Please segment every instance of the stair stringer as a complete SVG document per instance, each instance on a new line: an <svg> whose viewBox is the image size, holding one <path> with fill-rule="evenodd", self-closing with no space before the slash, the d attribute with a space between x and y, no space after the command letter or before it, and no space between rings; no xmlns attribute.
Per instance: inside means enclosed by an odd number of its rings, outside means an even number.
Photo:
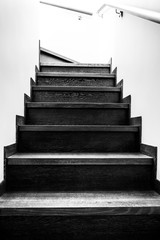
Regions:
<svg viewBox="0 0 160 240"><path fill-rule="evenodd" d="M40 64L44 62L51 62L56 64L57 63L77 63L78 65L78 62L74 60L70 59L59 54L51 51L47 49L40 47Z"/></svg>
<svg viewBox="0 0 160 240"><path fill-rule="evenodd" d="M157 181L157 153L158 148L154 146L149 145L141 143L140 148L140 152L144 154L152 157L154 162L153 163L153 186L154 190L158 192L160 195L160 183L158 179Z"/></svg>

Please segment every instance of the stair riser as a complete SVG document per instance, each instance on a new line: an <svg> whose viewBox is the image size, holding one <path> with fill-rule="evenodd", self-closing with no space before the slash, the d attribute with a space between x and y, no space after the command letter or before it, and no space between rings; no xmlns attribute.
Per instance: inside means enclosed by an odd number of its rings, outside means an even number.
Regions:
<svg viewBox="0 0 160 240"><path fill-rule="evenodd" d="M86 131L82 132L78 131L37 131L38 132L30 131L19 131L18 136L18 151L23 152L138 152L140 147L140 139L139 132L104 132L94 131L90 132Z"/></svg>
<svg viewBox="0 0 160 240"><path fill-rule="evenodd" d="M62 91L33 91L32 96L32 101L37 102L83 102L110 103L117 103L121 101L121 96L120 92L88 92L84 91L79 92L73 91L75 92L69 91L64 92Z"/></svg>
<svg viewBox="0 0 160 240"><path fill-rule="evenodd" d="M66 165L58 166L31 165L27 166L7 166L7 176L6 181L7 187L7 191L97 191L138 190L147 190L152 189L152 166L138 165L134 165L129 166L125 165L122 166L118 165L86 166L79 165L77 166L73 165L67 166Z"/></svg>
<svg viewBox="0 0 160 240"><path fill-rule="evenodd" d="M98 212L97 215L88 214L87 216L76 216L72 215L56 216L24 216L16 216L2 217L0 220L2 240L10 240L8 239L16 240L18 239L29 240L27 239L34 240L36 239L41 240L47 239L52 240L92 240L98 240L96 239L107 240L152 240L150 239L158 240L160 225L160 216L156 215L152 216L148 215L143 216L130 214L129 216L107 216L104 214L98 215Z"/></svg>
<svg viewBox="0 0 160 240"><path fill-rule="evenodd" d="M129 109L124 108L118 109L110 109L105 108L99 109L93 109L83 108L79 109L62 108L27 108L26 113L27 113L26 124L35 125L33 124L40 125L102 125L125 125L129 124Z"/></svg>
<svg viewBox="0 0 160 240"><path fill-rule="evenodd" d="M37 80L37 84L40 85L44 85L61 86L93 86L114 87L115 85L115 79L113 78L96 78L96 75L94 78L82 77L52 77L38 76Z"/></svg>
<svg viewBox="0 0 160 240"><path fill-rule="evenodd" d="M58 66L41 66L40 69L41 72L57 72L64 73L62 72L77 73L110 73L110 67L104 67L106 68L102 67L76 67L68 66L70 67L66 66L68 67L62 66L64 67Z"/></svg>

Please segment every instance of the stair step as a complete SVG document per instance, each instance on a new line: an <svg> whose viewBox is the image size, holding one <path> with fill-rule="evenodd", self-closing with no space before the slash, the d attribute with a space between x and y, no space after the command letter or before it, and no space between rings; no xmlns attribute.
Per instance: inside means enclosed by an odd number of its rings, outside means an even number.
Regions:
<svg viewBox="0 0 160 240"><path fill-rule="evenodd" d="M30 108L69 108L73 109L78 108L97 109L101 108L106 109L124 109L122 108L128 109L129 105L130 104L124 103L82 103L76 102L72 103L64 102L66 103L56 102L29 102L25 105Z"/></svg>
<svg viewBox="0 0 160 240"><path fill-rule="evenodd" d="M95 125L85 125L81 126L73 125L66 126L60 125L45 125L41 126L27 125L21 125L20 127L19 125L19 130L22 131L54 131L58 132L61 131L72 132L76 131L77 132L81 131L86 132L93 132L91 131L100 132L138 132L139 128L139 126L115 126L99 125L101 126Z"/></svg>
<svg viewBox="0 0 160 240"><path fill-rule="evenodd" d="M139 152L140 148L140 126L111 126L101 125L102 126L94 125L74 126L61 125L63 126L57 125L23 125L18 127L18 152L81 152Z"/></svg>
<svg viewBox="0 0 160 240"><path fill-rule="evenodd" d="M40 85L45 86L43 85L60 86L96 86L111 87L115 87L116 81L116 75L114 74L95 74L88 73L90 74L84 73L86 74L78 73L58 73L42 72L38 72L37 75L37 84Z"/></svg>
<svg viewBox="0 0 160 240"><path fill-rule="evenodd" d="M103 87L78 87L72 86L68 87L68 86L64 87L60 86L55 87L51 86L33 86L32 89L32 101L37 102L98 102L104 102L117 103L121 101L121 88L115 87L107 87L109 88Z"/></svg>
<svg viewBox="0 0 160 240"><path fill-rule="evenodd" d="M89 154L75 154L67 153L61 154L57 153L53 154L43 154L39 153L33 154L23 154L17 153L7 159L7 163L6 167L7 171L6 182L6 187L7 191L34 191L35 189L38 191L98 191L121 190L148 190L153 188L152 175L153 177L153 160L152 158L139 153L126 154L122 153L114 154L109 153L107 154L103 153L99 154L95 153Z"/></svg>
<svg viewBox="0 0 160 240"><path fill-rule="evenodd" d="M152 165L153 163L153 158L140 153L84 153L31 153L17 153L7 158L7 164L10 165L76 165L129 165Z"/></svg>
<svg viewBox="0 0 160 240"><path fill-rule="evenodd" d="M122 90L118 87L103 87L99 86L101 87L87 86L32 86L33 90L36 91L64 91L68 92L72 91L76 91L76 92L78 91L89 92L87 91L92 92L100 92L98 91L107 92L119 92Z"/></svg>
<svg viewBox="0 0 160 240"><path fill-rule="evenodd" d="M0 197L0 216L19 216L23 215L28 216L39 216L41 215L46 216L57 215L62 216L85 215L83 216L92 215L133 215L149 215L160 214L160 195L153 191L132 191L128 192L124 191L121 192L117 191L113 191L109 192L69 192L65 193L63 192L37 193L39 192L31 193L6 193Z"/></svg>
<svg viewBox="0 0 160 240"><path fill-rule="evenodd" d="M38 102L31 102L26 104L26 124L47 125L97 125L105 125L103 124L110 125L125 125L129 124L130 114L130 104L118 103L68 103Z"/></svg>
<svg viewBox="0 0 160 240"><path fill-rule="evenodd" d="M133 240L138 239L145 240L158 239L160 226L160 197L155 191L138 191L122 192L113 191L109 192L97 192L59 193L28 193L24 192L18 193L7 193L0 197L0 216L1 235L3 240L14 239L35 239L44 240L45 238L50 239L82 240L93 239L108 239L115 240L119 239L128 240L128 239Z"/></svg>
<svg viewBox="0 0 160 240"><path fill-rule="evenodd" d="M43 72L58 72L62 73L63 72L69 72L86 73L110 73L110 64L80 64L66 63L59 64L45 63L41 63L40 66L40 71Z"/></svg>
<svg viewBox="0 0 160 240"><path fill-rule="evenodd" d="M139 239L143 240L158 239L160 226L160 197L156 192L152 191L117 192L113 191L109 192L100 192L94 193L90 192L66 193L27 193L23 192L19 193L7 193L0 197L0 216L1 236L2 240L15 239L35 239L44 240L45 238L50 239L82 240L93 239L110 239L115 240L119 239L128 240L128 239L132 240Z"/></svg>

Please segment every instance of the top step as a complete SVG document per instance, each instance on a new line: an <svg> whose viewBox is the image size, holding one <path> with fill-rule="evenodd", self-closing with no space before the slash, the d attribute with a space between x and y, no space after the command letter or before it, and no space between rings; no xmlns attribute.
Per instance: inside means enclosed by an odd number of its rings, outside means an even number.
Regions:
<svg viewBox="0 0 160 240"><path fill-rule="evenodd" d="M43 72L53 72L55 73L60 72L65 73L63 72L72 73L96 73L100 74L109 73L111 72L111 68L110 64L81 64L65 63L61 64L45 63L41 63L40 66L40 71Z"/></svg>

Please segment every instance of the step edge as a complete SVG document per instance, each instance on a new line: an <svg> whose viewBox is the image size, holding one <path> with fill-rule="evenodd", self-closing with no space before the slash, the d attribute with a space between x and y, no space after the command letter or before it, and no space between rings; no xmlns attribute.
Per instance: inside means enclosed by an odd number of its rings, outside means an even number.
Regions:
<svg viewBox="0 0 160 240"><path fill-rule="evenodd" d="M77 86L79 87L73 86L75 87L69 86L63 86L65 87L59 86L44 86L38 85L40 86L32 86L32 90L35 91L52 91L69 92L73 92L71 91L76 92L121 92L121 88L117 87L92 87L88 86L84 87L83 86L81 87Z"/></svg>
<svg viewBox="0 0 160 240"><path fill-rule="evenodd" d="M20 125L22 126L18 126L19 131L76 131L103 131L124 132L122 131L127 132L127 131L134 132L138 132L140 127L138 126L128 126L126 127L125 125L117 126L115 125L106 127L95 125L94 126L90 125L70 125Z"/></svg>
<svg viewBox="0 0 160 240"><path fill-rule="evenodd" d="M6 157L7 159L18 158L28 158L26 159L33 158L39 158L39 159L44 158L51 159L49 158L55 159L53 158L60 159L138 159L153 159L153 157L151 156L146 155L139 152L129 153L70 153L66 152L62 153L56 152L58 153L21 153L17 152L13 154ZM41 155L41 157L38 156Z"/></svg>
<svg viewBox="0 0 160 240"><path fill-rule="evenodd" d="M38 72L37 75L37 77L42 77L40 76L45 77L43 76L50 77L48 76L53 77L51 76L56 77L74 77L81 78L83 77L88 78L86 77L91 78L115 78L116 76L115 74L111 74L101 73L102 74L96 73L93 74L89 73L78 73L62 72Z"/></svg>
<svg viewBox="0 0 160 240"><path fill-rule="evenodd" d="M130 105L131 104L121 103L103 103L81 102L27 102L26 105L27 108L67 108L71 109L80 108L80 109L93 108L97 109L101 108L103 109L107 108L112 109L129 109Z"/></svg>
<svg viewBox="0 0 160 240"><path fill-rule="evenodd" d="M76 68L74 67L82 68L80 67L91 68L109 68L112 66L109 64L87 64L83 63L85 64L79 63L58 63L60 64L55 63L55 64L51 62L44 62L42 63L41 61L40 66L41 67L46 67L44 66L50 67L48 66L55 67L71 67Z"/></svg>
<svg viewBox="0 0 160 240"><path fill-rule="evenodd" d="M98 166L134 166L152 166L153 164L153 160L151 159L126 159L106 159L93 159L89 161L90 160L78 159L59 159L53 158L55 159L48 158L50 159L44 158L45 159L41 158L40 159L36 158L37 159L32 158L26 159L28 158L18 158L20 159L13 158L9 158L11 159L7 159L7 165L11 166L20 165L49 165L49 166L53 165L64 166L62 165L73 166Z"/></svg>

